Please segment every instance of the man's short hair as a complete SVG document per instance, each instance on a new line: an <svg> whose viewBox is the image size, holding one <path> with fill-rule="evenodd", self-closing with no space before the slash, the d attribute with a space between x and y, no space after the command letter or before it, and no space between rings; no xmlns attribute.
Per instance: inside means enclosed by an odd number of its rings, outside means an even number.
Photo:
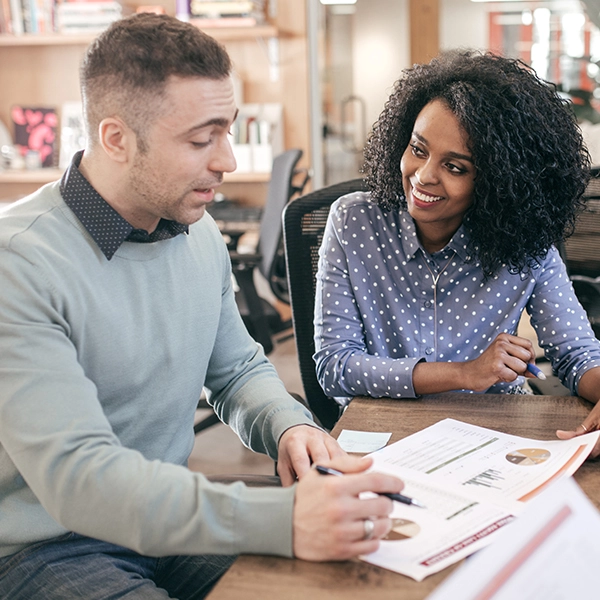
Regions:
<svg viewBox="0 0 600 600"><path fill-rule="evenodd" d="M87 51L81 67L81 87L88 138L92 146L98 143L98 125L105 117L120 116L137 136L139 149L144 150L146 128L159 111L167 81L173 76L185 78L199 77L216 80L227 78L231 71L231 61L224 47L194 26L165 15L149 13L140 13L116 22L96 38Z"/></svg>

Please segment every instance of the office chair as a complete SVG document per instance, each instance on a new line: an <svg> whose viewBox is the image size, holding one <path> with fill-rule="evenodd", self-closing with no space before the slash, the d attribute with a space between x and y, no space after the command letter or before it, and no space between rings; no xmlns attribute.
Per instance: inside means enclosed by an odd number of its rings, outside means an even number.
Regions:
<svg viewBox="0 0 600 600"><path fill-rule="evenodd" d="M254 282L254 271L256 267L267 281L274 296L289 305L282 236L282 211L291 198L302 191L308 180L308 171L295 169L302 155L301 149L290 149L274 158L272 174L264 209L261 216L259 239L256 253L240 253L234 248L230 248L230 256L234 275L239 288L236 299L240 312L249 332L255 340L262 344L266 354L270 353L274 347L273 336L284 331L291 329L291 321L282 319L279 313L273 305L259 295ZM295 183L296 176L302 174L301 183Z"/></svg>
<svg viewBox="0 0 600 600"><path fill-rule="evenodd" d="M297 351L303 388L308 406L321 425L328 430L332 429L341 414L341 406L332 398L326 395L317 380L313 355L315 351L313 322L318 254L331 204L341 196L354 191L366 191L367 187L362 179L355 179L318 190L291 201L284 210L284 241L288 280L288 286Z"/></svg>
<svg viewBox="0 0 600 600"><path fill-rule="evenodd" d="M595 167L592 171L592 176L583 196L586 202L586 207L583 213L579 216L573 235L566 240L562 248L560 249L577 296L587 313L596 336L600 339L600 167Z"/></svg>
<svg viewBox="0 0 600 600"><path fill-rule="evenodd" d="M559 246L559 251L564 261L576 295L586 312L596 337L600 338L600 167L595 167L592 171L592 176L583 195L586 206L584 212L578 217L573 235ZM545 381L530 379L529 384L535 394L552 395L571 395L569 390L563 386L558 377L552 375Z"/></svg>
<svg viewBox="0 0 600 600"><path fill-rule="evenodd" d="M261 216L259 240L256 253L237 253L237 244L243 232L228 232L230 242L228 243L233 272L240 291L236 292L236 302L248 330L252 337L262 345L266 354L270 353L274 347L273 336L291 328L291 322L282 319L278 311L266 300L259 295L254 284L254 269L258 268L269 283L271 289L276 297L289 304L282 236L282 212L285 206L294 195L301 192L308 180L308 172L304 170L297 170L296 166L302 155L302 151L298 149L291 149L275 157L265 206ZM213 412L193 426L195 434L221 422L216 413ZM198 403L198 409L211 408L203 394ZM295 175L301 175L301 183L294 183Z"/></svg>

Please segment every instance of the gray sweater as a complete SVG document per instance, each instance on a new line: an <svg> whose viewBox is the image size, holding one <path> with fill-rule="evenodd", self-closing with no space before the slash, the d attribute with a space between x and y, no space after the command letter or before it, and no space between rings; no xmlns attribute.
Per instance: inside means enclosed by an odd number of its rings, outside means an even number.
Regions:
<svg viewBox="0 0 600 600"><path fill-rule="evenodd" d="M0 212L0 556L11 554L30 544L71 531L115 543L148 555L250 553L291 555L294 488L250 489L239 483L229 486L209 483L201 474L190 472L185 466L194 442L193 419L200 392L205 385L218 415L234 429L247 446L276 458L278 437L292 425L312 422L304 408L289 396L259 346L248 336L235 304L228 253L214 221L207 215L190 227L190 234L150 244L124 243L109 262L61 197L56 182Z"/></svg>

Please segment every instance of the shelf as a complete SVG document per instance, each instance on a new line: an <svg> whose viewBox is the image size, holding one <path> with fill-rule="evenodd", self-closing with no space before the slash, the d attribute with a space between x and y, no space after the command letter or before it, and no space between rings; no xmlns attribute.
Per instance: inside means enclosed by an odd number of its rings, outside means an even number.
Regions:
<svg viewBox="0 0 600 600"><path fill-rule="evenodd" d="M44 168L36 170L10 170L0 171L0 184L15 183L19 184L23 183L42 184L48 183L62 178L63 170L56 168ZM268 183L270 179L270 173L241 173L235 172L225 174L224 179L224 183Z"/></svg>
<svg viewBox="0 0 600 600"><path fill-rule="evenodd" d="M61 34L57 33L35 34L29 34L16 35L8 34L0 34L0 47L27 46L48 46L89 45L99 34ZM206 33L219 41L226 41L245 40L262 37L264 38L277 37L281 34L276 27L269 25L250 27L218 27L201 29Z"/></svg>
<svg viewBox="0 0 600 600"><path fill-rule="evenodd" d="M0 184L5 183L35 183L44 184L61 178L63 172L61 169L53 168L42 168L44 169L28 170L10 170L0 171Z"/></svg>
<svg viewBox="0 0 600 600"><path fill-rule="evenodd" d="M310 145L308 121L307 37L305 13L307 0L282 0L283 8L265 23L247 27L233 27L223 18L223 27L208 27L209 23L191 23L226 46L239 78L243 83L244 99L248 104L281 103L287 120L283 126L283 147L302 148L304 152L303 165L310 163ZM0 32L0 120L8 126L11 122L11 109L13 105L61 107L65 102L80 99L79 70L82 55L99 34L86 31L81 33L48 33L13 35ZM219 189L223 194L245 206L264 206L271 177L270 173L237 172L232 174L225 174L223 186ZM0 172L0 201L15 199L31 193L43 185L60 179L64 169L54 168L32 171L6 169ZM176 12L173 0L162 0L158 3L170 14ZM127 12L138 3L124 5ZM251 167L240 163L240 170Z"/></svg>
<svg viewBox="0 0 600 600"><path fill-rule="evenodd" d="M50 33L46 34L24 34L20 35L4 34L0 34L0 47L13 47L18 46L22 47L31 46L58 46L81 45L88 45L97 36L90 34L67 34Z"/></svg>
<svg viewBox="0 0 600 600"><path fill-rule="evenodd" d="M226 41L245 40L262 37L265 38L274 37L278 37L280 33L276 27L269 25L261 25L252 27L220 27L200 28L203 32L220 41Z"/></svg>
<svg viewBox="0 0 600 600"><path fill-rule="evenodd" d="M266 172L262 173L235 172L233 173L224 173L224 183L268 183L270 180L270 173Z"/></svg>

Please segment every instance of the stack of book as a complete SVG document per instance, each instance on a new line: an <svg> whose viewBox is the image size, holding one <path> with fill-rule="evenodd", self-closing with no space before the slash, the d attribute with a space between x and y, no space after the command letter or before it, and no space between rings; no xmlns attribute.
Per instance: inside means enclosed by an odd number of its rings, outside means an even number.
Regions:
<svg viewBox="0 0 600 600"><path fill-rule="evenodd" d="M190 0L190 21L200 28L219 27L254 26L264 22L264 9L263 0Z"/></svg>
<svg viewBox="0 0 600 600"><path fill-rule="evenodd" d="M54 29L54 0L0 0L0 33L10 33L19 35L25 33L41 33L52 32Z"/></svg>
<svg viewBox="0 0 600 600"><path fill-rule="evenodd" d="M120 3L116 1L80 0L0 0L0 34L4 33L20 35L30 33L34 34L55 32L66 33L84 33L96 34L105 29L108 25L122 16L122 8Z"/></svg>
<svg viewBox="0 0 600 600"><path fill-rule="evenodd" d="M61 33L75 33L79 34L84 33L96 34L104 30L113 22L121 18L122 14L122 8L120 3L115 1L78 1L64 1L56 5L56 30Z"/></svg>
<svg viewBox="0 0 600 600"><path fill-rule="evenodd" d="M267 173L271 171L274 157L283 152L283 106L279 103L254 103L240 105L238 117L232 127L230 140L239 172L262 172Z"/></svg>

